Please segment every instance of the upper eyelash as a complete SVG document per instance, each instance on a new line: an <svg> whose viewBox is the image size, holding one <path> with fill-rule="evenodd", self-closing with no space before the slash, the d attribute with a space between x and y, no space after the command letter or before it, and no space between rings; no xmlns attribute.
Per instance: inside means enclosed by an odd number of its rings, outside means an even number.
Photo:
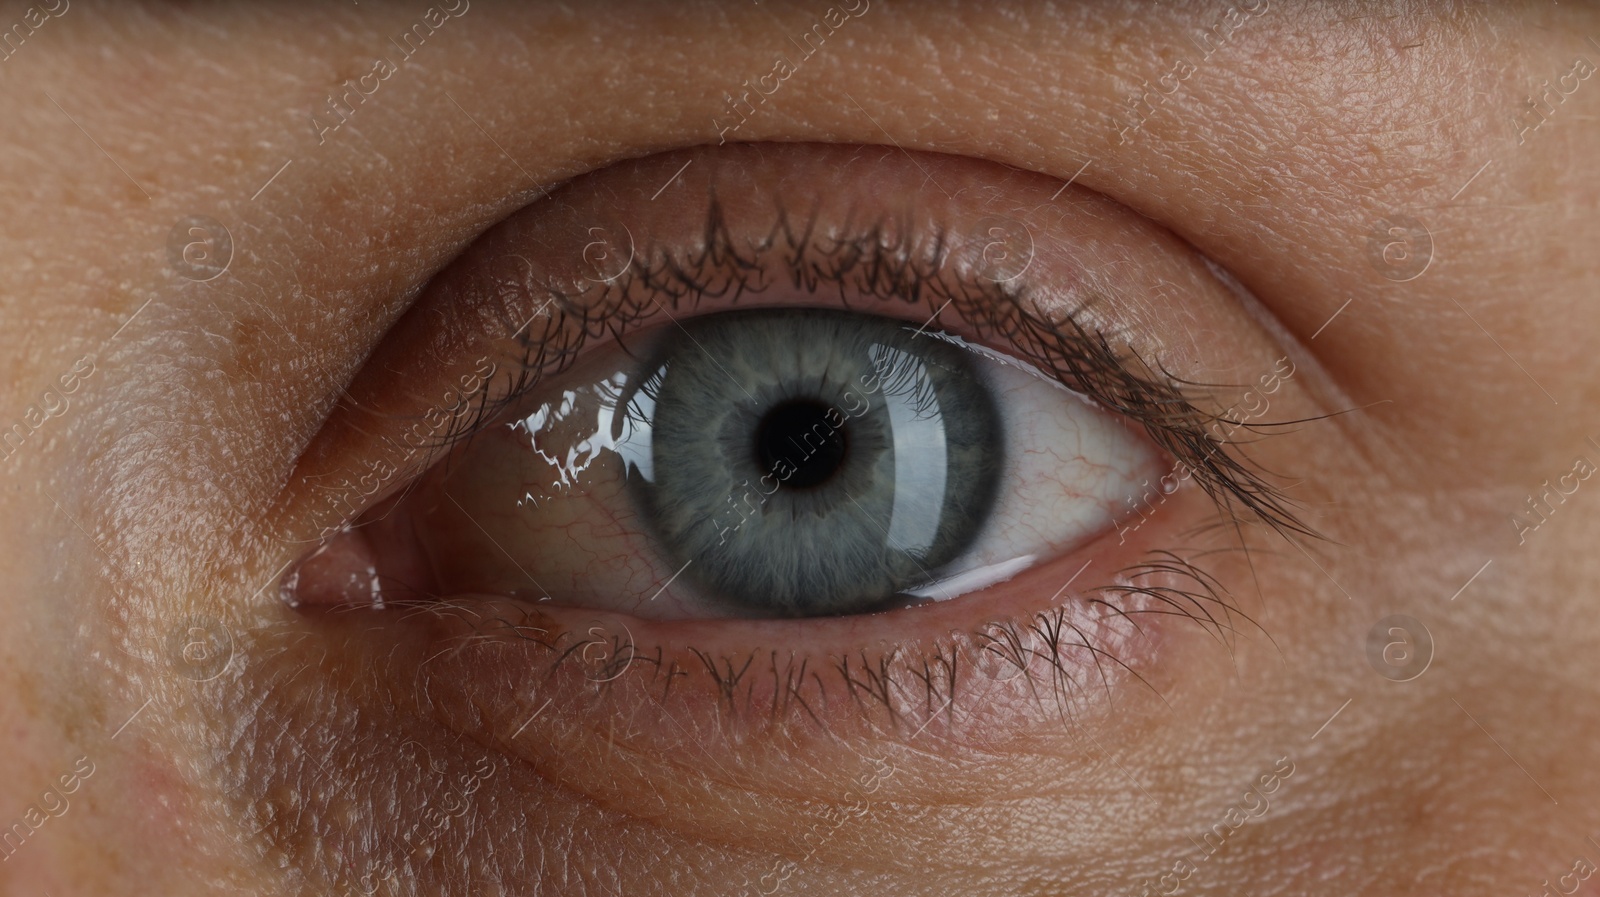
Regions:
<svg viewBox="0 0 1600 897"><path fill-rule="evenodd" d="M850 309L852 296L953 309L981 338L999 337L1013 352L1099 405L1141 425L1153 442L1192 472L1195 480L1236 525L1247 520L1264 524L1286 538L1321 538L1297 515L1293 501L1248 459L1225 450L1237 441L1217 435L1222 425L1230 432L1259 432L1291 422L1261 424L1202 409L1185 392L1214 386L1180 378L1129 350L1119 353L1104 334L1081 323L1087 304L1049 322L1032 311L1026 286L963 276L952 268L953 243L943 230L921 242L905 222L876 221L846 230L849 236L827 239L816 234L816 214L807 215L799 226L780 202L774 225L762 240L740 248L726 228L721 208L713 194L699 246L688 250L661 243L636 254L619 276L576 293L548 281L542 300L559 311L546 320L542 337L529 330L519 341L524 353L505 390L480 390L470 414L458 415L438 440L436 455L468 439L505 414L539 384L568 367L592 337L606 331L622 346L632 324L662 307L675 313L709 298L736 304L742 295L769 289L767 257L778 252L791 286L813 293L826 286L836 290L841 305Z"/></svg>

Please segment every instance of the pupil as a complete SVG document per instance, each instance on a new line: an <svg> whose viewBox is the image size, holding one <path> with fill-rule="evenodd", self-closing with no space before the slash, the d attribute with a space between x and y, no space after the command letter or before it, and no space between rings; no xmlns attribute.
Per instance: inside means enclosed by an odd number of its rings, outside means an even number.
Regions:
<svg viewBox="0 0 1600 897"><path fill-rule="evenodd" d="M787 470L792 471L787 478L781 479L782 486L794 489L807 489L821 485L831 478L842 466L847 450L846 434L842 427L835 427L828 418L842 422L846 416L826 404L811 400L789 400L772 407L763 417L758 426L755 443L758 462L765 471L779 475Z"/></svg>

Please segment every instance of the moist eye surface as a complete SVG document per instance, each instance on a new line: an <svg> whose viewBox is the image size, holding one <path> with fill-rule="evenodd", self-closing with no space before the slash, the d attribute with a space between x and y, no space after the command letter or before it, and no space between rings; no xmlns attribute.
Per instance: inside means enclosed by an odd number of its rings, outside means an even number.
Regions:
<svg viewBox="0 0 1600 897"><path fill-rule="evenodd" d="M629 467L630 491L671 559L710 595L747 613L798 616L857 613L907 601L904 591L933 582L935 572L960 556L973 542L992 510L1004 457L999 410L966 350L915 331L902 322L834 310L739 311L692 320L645 367L627 415L647 423L630 431L650 434L650 468Z"/></svg>
<svg viewBox="0 0 1600 897"><path fill-rule="evenodd" d="M1045 240L1026 277L1000 291L970 264L965 209L861 210L848 190L835 206L772 195L759 173L812 171L823 180L921 174L892 154L869 165L851 154L845 167L819 165L809 149L718 154L687 170L705 202L664 207L628 225L640 249L624 278L598 285L585 276L581 252L599 209L537 203L483 236L438 279L373 362L357 393L361 411L339 421L341 456L387 452L392 430L445 425L435 447L389 486L301 575L288 598L319 606L390 604L453 608L489 602L515 613L612 613L661 622L817 617L784 632L858 634L866 621L829 622L920 603L972 605L961 616L1010 599L1069 555L1106 537L1171 466L1162 446L1181 456L1207 438L1175 389L1130 370L1100 332L1132 287L1084 280L1102 239ZM595 176L650 181L683 166L668 157ZM743 645L766 630L729 623L691 632ZM948 609L930 609L916 621L943 619ZM1163 284L1184 272L1161 270Z"/></svg>
<svg viewBox="0 0 1600 897"><path fill-rule="evenodd" d="M655 619L848 616L958 598L1005 581L1109 531L1125 501L1159 475L1165 464L1125 423L1036 368L943 331L931 331L908 319L849 311L775 305L679 319L645 333L628 352L620 343L529 392L496 423L483 427L389 507L381 505L359 531L385 584L416 595L501 595L533 603L612 610ZM345 575L364 576L368 566L356 563Z"/></svg>

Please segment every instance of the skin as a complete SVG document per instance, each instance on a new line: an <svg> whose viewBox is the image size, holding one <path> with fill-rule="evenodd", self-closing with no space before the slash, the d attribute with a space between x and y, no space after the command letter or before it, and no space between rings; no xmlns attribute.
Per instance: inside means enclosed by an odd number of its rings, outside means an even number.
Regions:
<svg viewBox="0 0 1600 897"><path fill-rule="evenodd" d="M307 547L309 495L291 476L373 351L428 281L478 235L562 180L637 156L716 143L724 91L760 72L815 12L785 5L614 3L516 8L473 2L321 145L307 117L420 15L416 8L275 6L199 11L79 0L3 62L0 265L0 412L15 420L86 353L95 369L3 465L0 722L11 746L0 801L8 825L85 756L95 770L0 868L5 893L329 893L359 868L400 862L385 839L477 775L466 810L383 893L724 894L792 859L785 894L1135 894L1189 857L1183 893L1537 893L1583 860L1600 861L1596 617L1600 520L1587 482L1523 539L1511 522L1530 494L1600 454L1600 334L1595 95L1585 81L1518 142L1528 96L1599 52L1600 14L1581 5L1277 4L1240 26L1138 129L1121 137L1130 93L1200 54L1190 37L1223 20L1226 6L876 3L734 132L733 140L885 145L1014 167L1120 204L1226 268L1257 300L1139 308L1150 337L1218 382L1247 383L1287 352L1298 370L1272 420L1332 415L1243 450L1286 482L1323 539L1295 547L1256 527L1246 538L1258 550L1219 569L1258 626L1220 643L1182 626L1145 663L1153 688L1114 680L1074 724L1022 712L977 746L951 721L912 741L904 729L842 722L838 733L688 745L662 735L643 700L564 704L513 748L506 732L469 734L476 693L519 687L510 666L466 684L366 618L324 619L290 611L266 585ZM227 275L206 284L174 276L165 248L174 221L195 213L225 221L236 247ZM1427 671L1403 684L1381 676L1365 645L1369 629L1393 612L1421 619L1437 646ZM1397 213L1424 222L1434 246L1425 272L1397 283L1368 258L1368 234ZM1264 813L1203 860L1194 845L1283 757L1293 764ZM847 803L868 755L893 761L866 814L841 824L811 856L804 839L822 807ZM194 616L233 645L222 672L180 658Z"/></svg>

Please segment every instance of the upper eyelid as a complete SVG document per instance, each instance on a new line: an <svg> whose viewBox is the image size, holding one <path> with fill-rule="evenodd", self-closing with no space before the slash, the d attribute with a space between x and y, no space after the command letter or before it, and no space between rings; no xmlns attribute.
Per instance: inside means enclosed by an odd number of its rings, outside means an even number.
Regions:
<svg viewBox="0 0 1600 897"><path fill-rule="evenodd" d="M924 306L937 312L948 307L981 331L1012 326L1021 332L1000 335L1013 340L1023 331L1036 340L1067 338L1073 347L1057 356L1082 361L1064 370L1047 355L1021 353L1085 395L1144 426L1163 448L1196 471L1198 484L1220 502L1236 501L1255 519L1285 535L1318 538L1317 533L1302 522L1282 492L1246 462L1223 450L1230 440L1214 436L1219 423L1233 430L1263 427L1249 420L1231 420L1232 406L1219 413L1204 412L1185 396L1184 386L1196 386L1150 366L1145 359L1117 353L1102 334L1083 325L1073 312L1054 325L1027 310L1025 291L966 276L950 263L953 240L943 233L933 235L930 252L916 258L917 238L886 242L883 223L864 224L852 238L815 241L810 223L798 225L782 205L767 239L744 250L728 241L718 225L719 211L714 199L709 208L705 244L689 252L664 242L634 256L623 275L586 291L592 298L578 299L549 284L550 299L565 314L587 314L596 307L607 310L599 319L615 332L627 330L626 313L645 314L658 302L677 312L685 296L695 304L709 294L758 292L772 287L770 257L780 257L794 287L836 286L847 308L852 292ZM588 327L579 327L577 344L565 347L552 364L543 342L525 336L523 363L503 395L485 396L473 418L440 439L441 454L477 433L486 422L498 419L565 365L588 342ZM610 293L612 299L593 300L594 292Z"/></svg>
<svg viewBox="0 0 1600 897"><path fill-rule="evenodd" d="M1297 517L1291 504L1267 476L1205 429L1219 420L1235 431L1240 423L1199 407L1210 387L1167 374L1157 359L1140 357L1125 338L1118 350L1093 322L1115 319L1094 308L1101 296L1090 292L1077 306L1046 321L1029 301L1029 276L1007 284L972 276L971 257L960 254L961 240L934 217L919 224L903 214L852 212L819 227L815 205L795 212L778 190L769 197L771 216L758 239L747 226L735 240L725 226L713 186L696 239L655 239L641 226L624 270L606 278L575 275L570 264L547 270L503 248L531 238L530 250L549 253L550 232L533 231L476 257L480 275L484 259L517 259L515 287L503 290L449 267L422 291L425 297L444 278L457 277L439 287L447 297L463 288L473 295L464 318L455 297L428 309L423 346L438 369L470 368L476 352L451 351L431 331L455 329L475 340L522 331L518 341L500 340L494 384L475 393L469 413L452 415L447 430L431 432L426 450L391 475L396 482L429 466L486 425L502 417L529 392L570 366L597 338L626 337L647 319L690 313L710 295L731 306L743 295L774 287L826 290L849 308L853 299L887 300L932 323L944 309L1005 352L1021 356L1075 390L1144 427L1154 441L1177 460L1194 468L1197 483L1220 504L1287 535L1316 536ZM545 209L570 215L573 206L553 196L523 210ZM413 403L398 419L429 413L432 406ZM367 416L375 435L390 426Z"/></svg>

